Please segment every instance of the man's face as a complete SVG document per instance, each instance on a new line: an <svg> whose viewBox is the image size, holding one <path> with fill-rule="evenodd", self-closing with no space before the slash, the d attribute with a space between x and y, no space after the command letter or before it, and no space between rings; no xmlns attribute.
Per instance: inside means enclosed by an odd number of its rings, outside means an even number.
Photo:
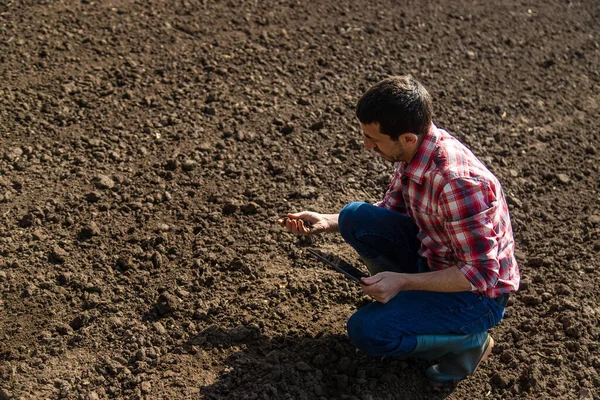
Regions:
<svg viewBox="0 0 600 400"><path fill-rule="evenodd" d="M394 141L391 137L380 132L380 127L378 123L366 124L359 123L363 132L363 142L365 149L374 151L386 160L391 162L406 161L407 150L402 144L402 140Z"/></svg>

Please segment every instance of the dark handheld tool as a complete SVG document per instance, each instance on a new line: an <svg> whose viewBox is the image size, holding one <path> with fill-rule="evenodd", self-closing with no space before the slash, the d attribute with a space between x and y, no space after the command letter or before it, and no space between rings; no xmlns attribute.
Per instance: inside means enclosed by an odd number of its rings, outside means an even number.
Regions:
<svg viewBox="0 0 600 400"><path fill-rule="evenodd" d="M342 260L332 261L321 252L313 249L307 249L308 252L332 268L341 273L348 278L358 283L362 283L361 278L369 276L358 269L346 262Z"/></svg>

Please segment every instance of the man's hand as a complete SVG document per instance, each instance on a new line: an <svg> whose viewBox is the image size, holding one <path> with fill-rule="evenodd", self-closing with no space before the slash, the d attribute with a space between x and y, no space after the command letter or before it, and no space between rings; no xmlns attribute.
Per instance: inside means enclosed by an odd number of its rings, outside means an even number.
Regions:
<svg viewBox="0 0 600 400"><path fill-rule="evenodd" d="M385 304L395 296L399 291L414 290L418 290L438 292L453 292L472 291L473 289L470 282L461 271L458 267L452 267L442 270L421 273L414 273L410 274L391 272L388 271L379 273L367 278L362 278L362 282L361 287L364 293L378 301Z"/></svg>
<svg viewBox="0 0 600 400"><path fill-rule="evenodd" d="M379 302L385 304L394 297L401 289L401 282L402 284L404 274L385 271L387 272L381 272L366 278L362 278L362 282L361 287L364 293Z"/></svg>
<svg viewBox="0 0 600 400"><path fill-rule="evenodd" d="M315 212L303 211L303 212L292 214L287 214L287 216L278 220L277 223L284 227L289 231L295 234L309 235L318 234L326 232L336 232L338 229L338 214L320 214Z"/></svg>

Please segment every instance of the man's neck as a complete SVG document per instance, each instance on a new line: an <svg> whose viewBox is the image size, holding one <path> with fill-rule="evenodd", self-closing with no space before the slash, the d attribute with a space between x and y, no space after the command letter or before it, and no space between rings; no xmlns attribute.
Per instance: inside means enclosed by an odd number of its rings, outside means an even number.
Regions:
<svg viewBox="0 0 600 400"><path fill-rule="evenodd" d="M418 151L421 145L425 138L426 134L419 134L421 135L417 135L418 140L416 142L408 160L409 161L405 161L406 165L410 164L410 163Z"/></svg>

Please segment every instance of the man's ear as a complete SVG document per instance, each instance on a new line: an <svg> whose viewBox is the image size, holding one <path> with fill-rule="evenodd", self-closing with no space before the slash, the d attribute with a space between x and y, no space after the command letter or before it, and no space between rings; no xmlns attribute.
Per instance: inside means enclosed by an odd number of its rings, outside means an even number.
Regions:
<svg viewBox="0 0 600 400"><path fill-rule="evenodd" d="M418 141L418 135L417 135L413 133L405 133L399 136L400 141L405 145L413 145L417 143Z"/></svg>

